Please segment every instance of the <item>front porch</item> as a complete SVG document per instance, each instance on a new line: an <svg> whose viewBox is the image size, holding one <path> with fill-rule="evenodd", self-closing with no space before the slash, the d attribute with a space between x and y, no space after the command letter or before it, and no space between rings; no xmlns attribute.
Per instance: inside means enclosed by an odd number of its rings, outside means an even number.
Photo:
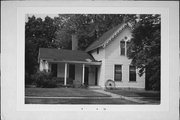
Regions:
<svg viewBox="0 0 180 120"><path fill-rule="evenodd" d="M44 71L45 70L47 72L51 72L53 76L53 77L57 77L61 82L62 83L63 81L63 85L66 86L69 84L73 84L75 87L79 87L83 85L84 86L98 86L99 78L99 71L101 63L102 62L89 62L71 61L65 61L67 62L59 61L55 61L41 60L40 65L40 71Z"/></svg>

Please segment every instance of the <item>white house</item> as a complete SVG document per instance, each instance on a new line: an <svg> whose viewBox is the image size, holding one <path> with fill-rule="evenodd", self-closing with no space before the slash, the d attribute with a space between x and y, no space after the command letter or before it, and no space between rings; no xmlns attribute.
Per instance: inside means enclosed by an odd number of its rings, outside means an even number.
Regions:
<svg viewBox="0 0 180 120"><path fill-rule="evenodd" d="M54 49L44 48L40 48L39 53L40 71L44 71L42 70L53 72L55 77L63 77L65 86L68 83L67 78L72 78L74 84L78 85L83 84L90 86L96 86L105 87L106 81L110 79L114 81L116 87L137 88L145 88L145 75L141 76L138 75L138 71L135 66L131 66L131 59L127 59L127 52L128 44L131 38L132 26L128 23L123 23L113 28L105 33L97 40L88 47L85 51L81 51L75 50L77 47L77 39L73 36L72 46L73 50Z"/></svg>

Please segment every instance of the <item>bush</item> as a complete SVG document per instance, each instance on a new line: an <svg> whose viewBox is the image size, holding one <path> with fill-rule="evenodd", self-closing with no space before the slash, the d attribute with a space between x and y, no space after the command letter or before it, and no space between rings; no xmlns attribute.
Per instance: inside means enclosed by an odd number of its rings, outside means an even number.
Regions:
<svg viewBox="0 0 180 120"><path fill-rule="evenodd" d="M88 88L88 85L82 84L78 87L81 88Z"/></svg>
<svg viewBox="0 0 180 120"><path fill-rule="evenodd" d="M64 77L53 77L55 78L51 78L56 81L57 85L56 83L57 87L69 87L73 88L74 87L73 83L73 79L69 78L67 78L67 83L68 84L64 85Z"/></svg>
<svg viewBox="0 0 180 120"><path fill-rule="evenodd" d="M42 84L42 87L45 88L52 88L57 87L57 83L56 85L57 82L55 80L49 79L48 80L44 80Z"/></svg>
<svg viewBox="0 0 180 120"><path fill-rule="evenodd" d="M33 84L33 79L31 78L31 74L30 76L26 71L25 74L25 85L29 85Z"/></svg>
<svg viewBox="0 0 180 120"><path fill-rule="evenodd" d="M57 87L57 85L55 84L57 84L56 80L53 80L52 77L51 73L50 73L43 71L38 71L37 73L32 76L32 79L36 80L35 81L36 87L50 88Z"/></svg>

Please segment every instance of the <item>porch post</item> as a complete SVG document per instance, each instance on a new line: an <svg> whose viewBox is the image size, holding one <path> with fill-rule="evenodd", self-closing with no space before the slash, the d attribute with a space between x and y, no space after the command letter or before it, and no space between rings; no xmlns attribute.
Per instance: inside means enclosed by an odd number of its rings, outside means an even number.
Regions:
<svg viewBox="0 0 180 120"><path fill-rule="evenodd" d="M46 60L45 65L45 69L47 73L49 69L49 64Z"/></svg>
<svg viewBox="0 0 180 120"><path fill-rule="evenodd" d="M84 84L84 80L85 68L85 64L83 64L83 69L82 73L83 71L82 76L82 84Z"/></svg>
<svg viewBox="0 0 180 120"><path fill-rule="evenodd" d="M67 63L65 63L65 68L64 81L64 85L66 85L67 81Z"/></svg>

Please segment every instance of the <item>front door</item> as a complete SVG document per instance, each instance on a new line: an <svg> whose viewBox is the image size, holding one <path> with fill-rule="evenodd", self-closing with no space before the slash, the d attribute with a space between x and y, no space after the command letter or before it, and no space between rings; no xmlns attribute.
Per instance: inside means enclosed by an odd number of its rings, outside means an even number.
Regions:
<svg viewBox="0 0 180 120"><path fill-rule="evenodd" d="M87 85L88 85L89 70L88 67L85 67L85 73L84 84Z"/></svg>
<svg viewBox="0 0 180 120"><path fill-rule="evenodd" d="M51 72L53 77L57 77L57 64L52 64L51 67Z"/></svg>
<svg viewBox="0 0 180 120"><path fill-rule="evenodd" d="M75 65L73 64L69 64L69 78L73 80L75 80Z"/></svg>

